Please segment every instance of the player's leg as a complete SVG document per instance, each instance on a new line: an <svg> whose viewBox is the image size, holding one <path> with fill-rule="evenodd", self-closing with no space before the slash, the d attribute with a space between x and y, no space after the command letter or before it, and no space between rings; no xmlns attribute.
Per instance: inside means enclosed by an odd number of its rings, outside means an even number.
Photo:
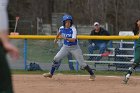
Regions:
<svg viewBox="0 0 140 93"><path fill-rule="evenodd" d="M8 64L6 57L6 52L2 46L2 44L0 44L0 74L1 72L0 77L0 93L13 93L13 89L12 85L11 74Z"/></svg>
<svg viewBox="0 0 140 93"><path fill-rule="evenodd" d="M67 57L68 59L68 62L70 70L75 70L73 64L74 63L69 61L70 60L74 59L72 58L72 54L70 53L68 53Z"/></svg>
<svg viewBox="0 0 140 93"><path fill-rule="evenodd" d="M59 67L61 63L60 62L61 59L65 57L63 56L66 56L68 53L67 49L64 45L56 55L53 60L51 69L49 75L48 73L44 73L43 76L46 77L50 77L51 78L54 74L55 70Z"/></svg>
<svg viewBox="0 0 140 93"><path fill-rule="evenodd" d="M126 85L128 81L133 72L138 65L139 64L133 63L131 67L129 67L129 68L126 75L125 76L123 81Z"/></svg>
<svg viewBox="0 0 140 93"><path fill-rule="evenodd" d="M62 42L64 41L58 40L57 44L58 42L58 49L56 50L60 51L61 47L62 49L63 43ZM58 70L60 65L55 69ZM59 63L63 62L62 61L61 59Z"/></svg>
<svg viewBox="0 0 140 93"><path fill-rule="evenodd" d="M89 72L90 76L90 80L94 80L95 78L94 72L92 70L85 62L83 56L82 51L78 45L76 46L70 51L75 58L78 62L82 69L84 69Z"/></svg>
<svg viewBox="0 0 140 93"><path fill-rule="evenodd" d="M134 62L130 68L128 70L127 74L125 76L124 81L123 79L124 83L127 83L130 77L137 66L139 65L140 61L140 51L139 53L140 49L139 47L137 47L134 54L135 54L134 58Z"/></svg>

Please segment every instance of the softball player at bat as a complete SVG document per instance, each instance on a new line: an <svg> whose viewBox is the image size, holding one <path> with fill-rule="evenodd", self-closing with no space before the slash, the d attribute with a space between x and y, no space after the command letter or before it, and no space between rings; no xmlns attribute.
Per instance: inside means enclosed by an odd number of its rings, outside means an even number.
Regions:
<svg viewBox="0 0 140 93"><path fill-rule="evenodd" d="M134 62L130 68L128 70L127 75L126 73L124 80L123 81L126 85L132 73L136 68L136 66L137 68L140 63L140 20L140 19L136 21L135 24L135 28L134 31L133 29L134 35L138 35L139 37L136 41L135 39L135 47L134 58Z"/></svg>
<svg viewBox="0 0 140 93"><path fill-rule="evenodd" d="M11 44L10 43L8 39L8 21L7 12L7 8L8 0L0 0L0 93L13 93L13 89L11 77L11 74L8 64L6 57L6 53L8 53L14 58L18 58L18 51L16 47L15 47Z"/></svg>
<svg viewBox="0 0 140 93"><path fill-rule="evenodd" d="M58 39L59 35L60 36L64 39L64 43L62 47L59 52L58 52L54 58L52 67L50 73L44 73L43 76L46 77L52 78L52 77L54 74L55 70L57 67L58 66L61 64L59 63L61 59L68 55L68 53L71 53L79 63L79 64L81 67L82 68L88 71L90 75L90 79L88 80L94 80L95 78L95 76L93 72L89 66L84 62L84 60L83 56L82 51L79 46L78 43L77 37L77 33L76 29L73 25L73 21L72 16L68 15L64 15L63 18L63 27L62 25L59 29L59 31L54 41L56 43Z"/></svg>

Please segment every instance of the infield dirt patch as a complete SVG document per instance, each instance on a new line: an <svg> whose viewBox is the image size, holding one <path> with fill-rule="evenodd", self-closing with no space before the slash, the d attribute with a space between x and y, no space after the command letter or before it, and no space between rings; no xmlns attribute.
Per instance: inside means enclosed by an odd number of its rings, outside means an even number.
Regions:
<svg viewBox="0 0 140 93"><path fill-rule="evenodd" d="M140 77L136 77L132 76L132 77L128 83L129 84L122 84L122 81L123 77L115 76L96 76L96 80L94 81L89 81L89 76L79 75L54 75L53 79L45 78L41 75L13 75L13 79L14 89L15 93L138 93L139 90L140 92Z"/></svg>

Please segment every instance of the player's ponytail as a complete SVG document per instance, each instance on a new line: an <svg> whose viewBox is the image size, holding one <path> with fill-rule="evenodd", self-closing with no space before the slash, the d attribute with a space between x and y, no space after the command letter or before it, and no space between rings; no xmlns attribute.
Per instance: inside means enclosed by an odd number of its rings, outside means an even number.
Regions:
<svg viewBox="0 0 140 93"><path fill-rule="evenodd" d="M135 26L133 30L134 35L138 35L139 31L139 27L138 27L137 23L140 19L136 20L136 21L134 25Z"/></svg>

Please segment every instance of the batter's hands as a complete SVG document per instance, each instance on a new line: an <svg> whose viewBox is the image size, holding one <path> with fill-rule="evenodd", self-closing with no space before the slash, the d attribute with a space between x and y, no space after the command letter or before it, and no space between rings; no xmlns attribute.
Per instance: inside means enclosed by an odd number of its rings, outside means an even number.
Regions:
<svg viewBox="0 0 140 93"><path fill-rule="evenodd" d="M59 39L55 39L54 42L56 44L58 40Z"/></svg>
<svg viewBox="0 0 140 93"><path fill-rule="evenodd" d="M61 35L61 39L62 38L66 40L68 39L66 37Z"/></svg>
<svg viewBox="0 0 140 93"><path fill-rule="evenodd" d="M140 38L140 31L138 35Z"/></svg>

